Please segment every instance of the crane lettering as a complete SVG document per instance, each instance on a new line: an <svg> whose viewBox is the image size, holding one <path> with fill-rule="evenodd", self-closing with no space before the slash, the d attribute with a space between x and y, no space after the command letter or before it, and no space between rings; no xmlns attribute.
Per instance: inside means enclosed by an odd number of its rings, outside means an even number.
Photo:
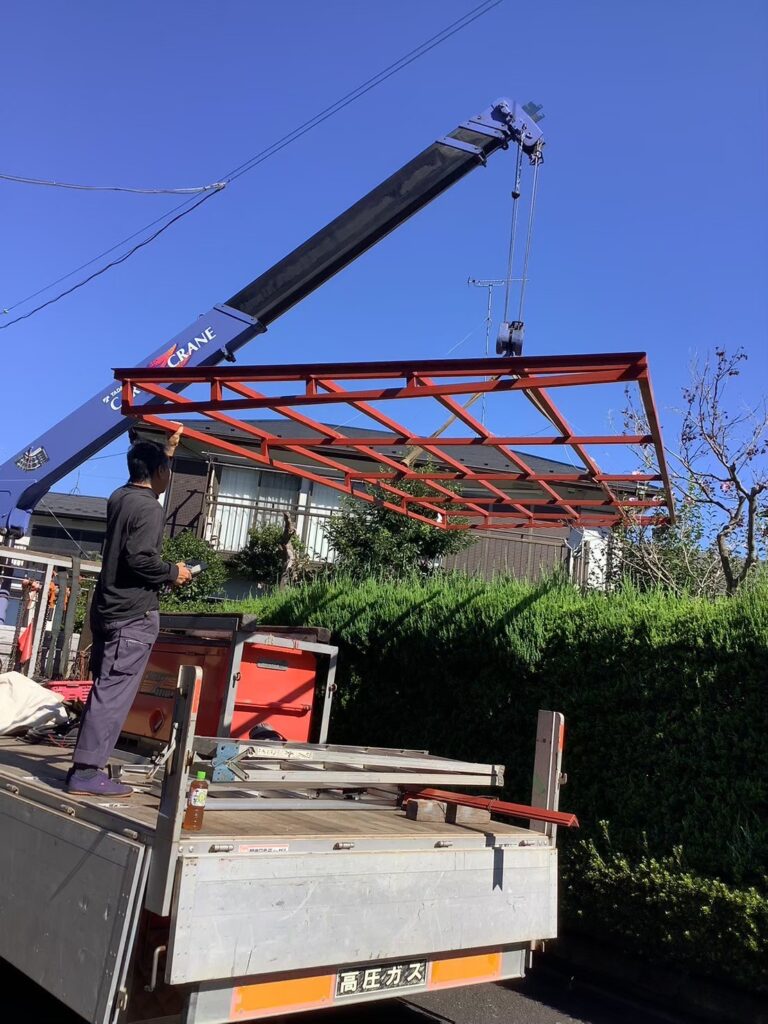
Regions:
<svg viewBox="0 0 768 1024"><path fill-rule="evenodd" d="M202 345L206 345L217 337L215 331L210 327L203 330L201 334L197 335L185 345L174 345L166 351L151 361L148 365L152 367L159 367L180 368L186 364L195 352L199 350ZM122 390L119 385L101 399L104 403L109 405L113 411L120 412L122 397ZM134 399L139 393L139 389L134 387L133 391Z"/></svg>

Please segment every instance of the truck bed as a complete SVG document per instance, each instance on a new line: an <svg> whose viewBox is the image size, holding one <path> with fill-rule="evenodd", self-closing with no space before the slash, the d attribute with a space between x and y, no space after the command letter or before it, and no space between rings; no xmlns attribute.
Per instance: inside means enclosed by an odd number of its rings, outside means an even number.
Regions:
<svg viewBox="0 0 768 1024"><path fill-rule="evenodd" d="M522 976L531 942L556 935L556 850L545 834L502 821L466 825L410 819L396 806L367 807L345 804L304 809L252 808L253 794L232 810L234 788L227 788L228 809L206 808L203 831L169 835L167 814L153 791L138 791L123 801L71 796L64 788L71 752L0 737L0 918L15 922L14 929L0 930L0 955L94 1024L112 1024L116 1005L128 1006L128 1020L137 1022L155 1014L140 1009L148 973L163 955L157 1000L187 1000L186 1024L213 1024L273 1015L275 991L287 1000L282 1012L356 998L340 992L341 979L379 978L386 969L416 971L416 988ZM315 993L301 1008L295 1001L305 985Z"/></svg>
<svg viewBox="0 0 768 1024"><path fill-rule="evenodd" d="M272 839L336 840L340 838L409 840L420 847L425 841L444 841L450 838L484 842L487 834L540 838L541 834L507 822L495 821L480 826L410 820L400 809L385 807L378 809L359 808L314 810L310 807L306 810L225 810L207 809L201 832L189 834L189 840ZM4 783L22 783L46 794L49 800L60 798L70 804L102 812L105 818L114 818L113 830L121 831L127 827L134 829L144 841L151 845L157 821L159 800L153 793L136 791L131 797L117 801L70 795L64 791L65 775L71 764L70 752L46 745L33 745L15 738L0 738L0 779Z"/></svg>

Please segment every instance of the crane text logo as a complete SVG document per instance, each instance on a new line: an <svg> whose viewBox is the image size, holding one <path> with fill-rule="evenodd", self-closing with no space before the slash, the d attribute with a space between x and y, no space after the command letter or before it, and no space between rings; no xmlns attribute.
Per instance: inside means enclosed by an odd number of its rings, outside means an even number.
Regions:
<svg viewBox="0 0 768 1024"><path fill-rule="evenodd" d="M216 332L210 327L204 330L185 345L173 345L159 356L152 360L147 364L149 368L182 368L201 347L216 339ZM109 405L115 412L119 412L121 407L121 387L118 386L102 398L102 402ZM133 388L134 399L139 393L139 389Z"/></svg>
<svg viewBox="0 0 768 1024"><path fill-rule="evenodd" d="M196 336L185 346L174 345L166 352L148 365L152 367L160 367L179 368L185 365L191 358L193 354L199 350L201 346L207 344L215 339L216 335L212 328L206 328L200 335Z"/></svg>

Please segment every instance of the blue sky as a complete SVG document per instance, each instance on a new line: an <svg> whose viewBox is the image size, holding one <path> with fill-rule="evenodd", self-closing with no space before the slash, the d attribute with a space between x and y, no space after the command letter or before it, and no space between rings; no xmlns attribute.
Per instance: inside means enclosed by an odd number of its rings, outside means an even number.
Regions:
<svg viewBox="0 0 768 1024"><path fill-rule="evenodd" d="M673 432L675 407L692 355L722 344L747 348L750 368L737 385L749 403L764 395L768 357L768 90L768 7L757 0L623 3L507 2L215 197L120 268L0 336L1 462L103 386L111 367L136 363L214 304L227 298L436 138L501 95L545 105L546 160L542 170L526 316L526 353L647 350L663 422ZM3 16L2 102L3 150L0 172L113 184L184 186L208 183L273 141L473 6L466 0L372 3L284 1L279 5L237 0L115 4L10 3ZM278 322L243 354L243 361L262 362L443 356L471 331L455 356L482 353L485 297L466 280L504 275L513 160L501 153ZM79 193L0 182L0 307L7 306L89 258L174 205L174 197ZM78 486L83 493L107 493L124 479L121 444L81 468ZM607 429L622 399L614 395L572 406L581 429Z"/></svg>

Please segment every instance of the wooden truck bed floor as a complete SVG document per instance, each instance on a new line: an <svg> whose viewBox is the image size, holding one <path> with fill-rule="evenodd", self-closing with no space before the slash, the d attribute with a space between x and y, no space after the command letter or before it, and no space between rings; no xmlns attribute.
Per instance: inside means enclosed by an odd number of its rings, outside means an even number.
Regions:
<svg viewBox="0 0 768 1024"><path fill-rule="evenodd" d="M239 837L251 839L316 838L338 835L357 838L422 839L493 832L497 835L529 834L529 830L506 822L496 821L474 826L412 820L396 808L379 809L265 810L206 810L202 832L191 834L195 837ZM158 815L158 798L150 793L136 792L130 797L119 801L71 795L64 791L65 775L71 764L71 752L46 745L33 745L15 738L0 738L0 786L19 781L59 796L68 804L90 804L114 819L116 830L135 828L151 843Z"/></svg>

